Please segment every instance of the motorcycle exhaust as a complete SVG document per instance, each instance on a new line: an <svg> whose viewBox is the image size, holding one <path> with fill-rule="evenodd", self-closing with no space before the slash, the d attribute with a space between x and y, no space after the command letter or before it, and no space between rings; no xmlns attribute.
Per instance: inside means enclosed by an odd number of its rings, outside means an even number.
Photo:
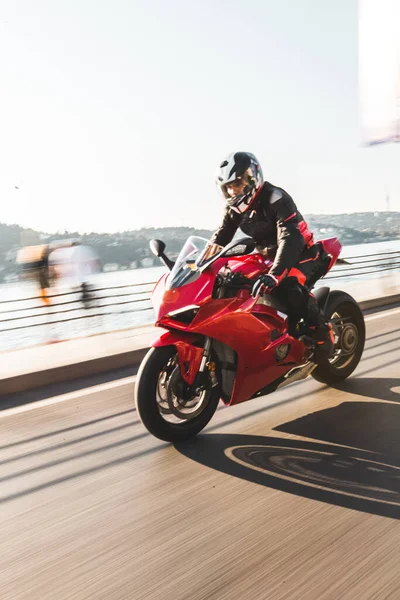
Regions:
<svg viewBox="0 0 400 600"><path fill-rule="evenodd" d="M284 381L278 385L277 389L280 389L291 383L307 378L313 370L317 367L316 363L310 361L302 365L295 367L288 372L285 377Z"/></svg>

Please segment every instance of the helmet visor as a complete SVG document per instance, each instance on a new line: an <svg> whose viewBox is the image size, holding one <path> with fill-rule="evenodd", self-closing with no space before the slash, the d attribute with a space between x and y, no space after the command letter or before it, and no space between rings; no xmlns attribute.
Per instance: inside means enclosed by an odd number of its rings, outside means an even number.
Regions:
<svg viewBox="0 0 400 600"><path fill-rule="evenodd" d="M237 200L248 192L248 183L245 178L240 177L232 181L222 185L220 183L220 188L223 195L226 200L228 205L234 205Z"/></svg>
<svg viewBox="0 0 400 600"><path fill-rule="evenodd" d="M247 174L243 174L245 175L236 179L221 186L221 190L228 206L238 212L243 212L247 209L252 197L251 190Z"/></svg>
<svg viewBox="0 0 400 600"><path fill-rule="evenodd" d="M247 183L244 179L240 178L235 180L226 184L225 183L226 195L227 199L236 197L240 196L244 194Z"/></svg>

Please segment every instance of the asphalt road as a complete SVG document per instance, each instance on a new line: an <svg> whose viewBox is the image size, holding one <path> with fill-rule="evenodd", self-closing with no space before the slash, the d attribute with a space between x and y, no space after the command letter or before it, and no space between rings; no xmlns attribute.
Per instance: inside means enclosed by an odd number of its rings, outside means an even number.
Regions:
<svg viewBox="0 0 400 600"><path fill-rule="evenodd" d="M133 376L112 381L109 376L87 382L85 389L74 389L74 385L21 397L0 412L0 599L5 600L139 599L160 600L357 600L400 599L400 307L367 317L367 347L357 372L339 389L327 388L311 379L291 385L277 393L236 407L219 409L207 429L196 441L176 447L158 441L145 432L133 407Z"/></svg>

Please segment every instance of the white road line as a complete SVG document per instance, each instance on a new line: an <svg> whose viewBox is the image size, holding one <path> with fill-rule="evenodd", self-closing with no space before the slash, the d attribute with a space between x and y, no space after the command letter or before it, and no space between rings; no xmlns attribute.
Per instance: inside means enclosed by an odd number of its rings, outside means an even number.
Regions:
<svg viewBox="0 0 400 600"><path fill-rule="evenodd" d="M122 379L101 384L80 390L64 394L54 397L24 405L11 408L0 411L0 418L18 414L59 403L76 399L91 395L99 392L132 384L136 381L136 376L131 376ZM400 308L398 308L393 310L372 315L365 317L365 321L370 321L394 315L400 313Z"/></svg>
<svg viewBox="0 0 400 600"><path fill-rule="evenodd" d="M365 321L369 321L382 318L393 315L394 314L400 313L400 308L398 308L393 310L380 313L376 315L372 315L368 316L365 317Z"/></svg>
<svg viewBox="0 0 400 600"><path fill-rule="evenodd" d="M77 399L111 389L133 384L136 380L136 376L131 376L125 378L97 385L87 388L64 394L58 396L19 406L14 407L0 411L0 418L1 418L22 413L63 402ZM133 401L133 395L132 397L132 403Z"/></svg>

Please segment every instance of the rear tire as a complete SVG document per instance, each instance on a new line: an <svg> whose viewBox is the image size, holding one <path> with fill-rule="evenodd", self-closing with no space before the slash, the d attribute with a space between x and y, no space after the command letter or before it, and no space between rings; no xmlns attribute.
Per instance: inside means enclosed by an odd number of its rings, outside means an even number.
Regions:
<svg viewBox="0 0 400 600"><path fill-rule="evenodd" d="M335 355L330 359L325 360L318 365L312 372L312 377L318 381L330 385L334 385L344 380L350 376L359 364L363 351L365 343L365 324L363 315L359 306L355 299L345 292L335 290L330 293L325 310L325 317L327 322L331 322L335 333L336 342L335 347Z"/></svg>
<svg viewBox="0 0 400 600"><path fill-rule="evenodd" d="M159 385L160 379L168 364L176 356L177 352L175 346L164 346L166 347L153 348L148 352L142 362L138 373L135 390L135 403L138 414L143 424L152 435L164 441L173 442L178 442L186 440L198 434L208 423L216 411L220 397L219 386L206 391L199 410L195 415L179 423L170 423L165 417L170 411L162 408L164 400L159 401Z"/></svg>

